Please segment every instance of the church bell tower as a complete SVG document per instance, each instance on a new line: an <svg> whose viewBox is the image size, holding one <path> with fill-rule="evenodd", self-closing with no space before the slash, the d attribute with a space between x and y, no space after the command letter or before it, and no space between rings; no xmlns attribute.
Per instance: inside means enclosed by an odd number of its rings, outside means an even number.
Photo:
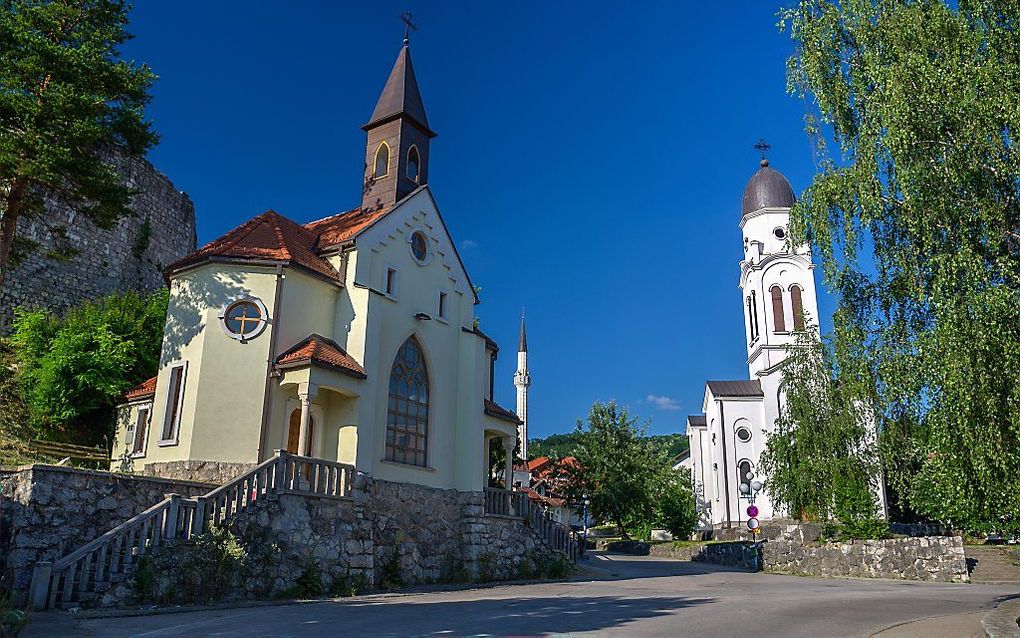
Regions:
<svg viewBox="0 0 1020 638"><path fill-rule="evenodd" d="M429 127L423 102L413 68L409 47L409 39L406 32L404 42L368 123L362 127L367 135L362 210L373 211L391 206L428 181L429 142L437 135Z"/></svg>

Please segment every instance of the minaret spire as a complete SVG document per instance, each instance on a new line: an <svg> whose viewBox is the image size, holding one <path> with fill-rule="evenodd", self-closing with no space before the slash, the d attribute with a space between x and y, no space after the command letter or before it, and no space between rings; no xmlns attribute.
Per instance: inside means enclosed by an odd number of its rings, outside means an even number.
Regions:
<svg viewBox="0 0 1020 638"><path fill-rule="evenodd" d="M520 457L527 461L528 458L527 450L528 438L527 430L528 420L528 390L531 384L530 374L528 370L528 357L526 332L524 312L522 308L517 370L514 376L514 381L517 391L517 416L523 422L519 427L519 437L518 448Z"/></svg>

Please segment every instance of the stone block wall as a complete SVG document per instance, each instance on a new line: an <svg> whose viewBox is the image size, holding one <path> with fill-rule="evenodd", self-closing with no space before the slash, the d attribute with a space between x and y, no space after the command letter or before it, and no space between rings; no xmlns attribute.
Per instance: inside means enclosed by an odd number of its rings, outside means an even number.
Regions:
<svg viewBox="0 0 1020 638"><path fill-rule="evenodd" d="M192 460L146 463L142 471L143 475L153 476L174 480L196 481L221 485L247 472L255 467L256 463L234 463L214 461Z"/></svg>
<svg viewBox="0 0 1020 638"><path fill-rule="evenodd" d="M0 566L13 575L15 589L28 589L33 565L40 560L56 560L159 502L169 493L196 496L206 493L213 487L208 484L33 464L10 473L0 488Z"/></svg>
<svg viewBox="0 0 1020 638"><path fill-rule="evenodd" d="M778 540L765 543L763 550L764 570L771 572L828 577L862 577L900 579L940 582L969 582L969 576L961 537L921 537L808 544Z"/></svg>
<svg viewBox="0 0 1020 638"><path fill-rule="evenodd" d="M190 198L146 160L131 160L118 154L110 154L108 159L121 175L125 184L138 192L130 203L135 216L122 218L110 229L99 228L76 211L55 200L47 200L45 219L19 222L18 235L40 246L7 274L0 296L0 335L9 331L14 309L18 307L41 307L61 312L87 299L125 290L152 291L164 286L162 271L170 263L194 251L196 246L195 210ZM61 245L52 234L53 228L66 228L66 243L76 251L60 260L47 257L47 252L58 252Z"/></svg>

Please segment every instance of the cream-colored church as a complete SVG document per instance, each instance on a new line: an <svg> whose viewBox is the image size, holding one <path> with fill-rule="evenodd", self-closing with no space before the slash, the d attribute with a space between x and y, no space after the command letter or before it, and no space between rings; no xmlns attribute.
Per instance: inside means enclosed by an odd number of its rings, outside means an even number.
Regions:
<svg viewBox="0 0 1020 638"><path fill-rule="evenodd" d="M498 436L512 449L517 438L518 416L493 402L493 370L498 346L476 327L474 308L479 299L429 187L429 145L433 138L405 42L368 123L362 202L355 209L303 224L268 210L167 268L170 300L158 375L128 393L110 463L158 473L168 462L191 461L256 464L279 450L348 463L379 479L463 490L481 490L487 477L490 440Z"/></svg>

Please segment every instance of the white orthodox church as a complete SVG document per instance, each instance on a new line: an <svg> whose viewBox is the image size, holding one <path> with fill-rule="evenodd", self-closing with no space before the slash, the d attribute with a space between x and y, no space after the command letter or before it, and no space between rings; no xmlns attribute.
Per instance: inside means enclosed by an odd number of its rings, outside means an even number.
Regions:
<svg viewBox="0 0 1020 638"><path fill-rule="evenodd" d="M762 479L758 472L758 462L780 411L782 372L781 365L796 337L795 333L818 316L812 258L809 246L789 246L787 239L787 226L795 195L787 179L763 158L759 169L744 188L740 225L743 237L744 258L740 263L740 286L746 336L748 380L710 381L706 383L702 414L689 416L686 422L691 454L680 464L689 468L701 517L700 528L706 530L743 526L747 520L747 499L741 498L740 484ZM761 521L780 516L763 489L755 499Z"/></svg>

